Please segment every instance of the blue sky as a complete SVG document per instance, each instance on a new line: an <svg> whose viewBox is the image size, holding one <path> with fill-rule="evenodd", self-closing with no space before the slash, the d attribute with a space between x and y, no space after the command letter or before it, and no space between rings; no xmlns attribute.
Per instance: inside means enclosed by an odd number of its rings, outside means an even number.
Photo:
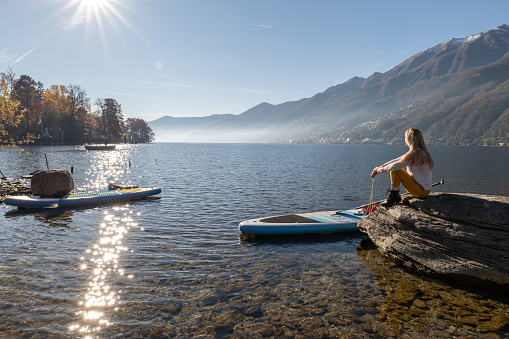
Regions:
<svg viewBox="0 0 509 339"><path fill-rule="evenodd" d="M114 98L121 104L125 117L138 117L150 121L165 115L176 116L203 116L226 113L239 114L262 102L276 104L308 97L356 76L366 77L375 72L385 72L414 54L454 37L461 38L487 31L502 24L509 24L509 1L431 0L425 1L255 0L1 0L0 8L2 14L0 44L0 72L10 67L18 76L26 74L48 87L53 84L77 84L86 90L93 103L98 98Z"/></svg>

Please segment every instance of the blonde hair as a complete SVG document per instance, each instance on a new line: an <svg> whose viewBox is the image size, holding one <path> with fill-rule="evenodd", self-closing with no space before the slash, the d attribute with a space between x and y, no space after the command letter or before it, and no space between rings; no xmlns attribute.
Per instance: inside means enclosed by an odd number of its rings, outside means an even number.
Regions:
<svg viewBox="0 0 509 339"><path fill-rule="evenodd" d="M422 133L419 129L413 128L409 128L405 133L405 141L410 150L403 156L403 160L407 160L411 157L414 157L414 162L418 164L420 163L422 159L427 158L428 160L429 168L432 169L434 168L434 163L428 150L427 149Z"/></svg>

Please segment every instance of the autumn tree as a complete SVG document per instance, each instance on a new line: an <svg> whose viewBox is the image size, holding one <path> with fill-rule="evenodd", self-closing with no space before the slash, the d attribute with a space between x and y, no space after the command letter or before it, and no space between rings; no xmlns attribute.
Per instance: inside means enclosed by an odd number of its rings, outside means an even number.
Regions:
<svg viewBox="0 0 509 339"><path fill-rule="evenodd" d="M153 141L155 136L154 132L145 120L138 118L128 118L126 121L126 128L130 135L130 142L141 143L148 143Z"/></svg>
<svg viewBox="0 0 509 339"><path fill-rule="evenodd" d="M21 122L23 115L19 114L19 109L20 103L14 98L13 93L15 81L15 75L10 68L5 72L1 72L0 75L1 79L0 80L0 144L14 143L12 137L16 130L16 128Z"/></svg>
<svg viewBox="0 0 509 339"><path fill-rule="evenodd" d="M99 110L95 112L88 112L83 118L83 129L85 141L86 142L93 140L94 136L101 134L101 119L100 110Z"/></svg>
<svg viewBox="0 0 509 339"><path fill-rule="evenodd" d="M69 93L66 87L62 85L52 85L44 91L41 107L41 116L43 125L49 129L49 133L56 139L62 137L68 126L65 122L67 115Z"/></svg>
<svg viewBox="0 0 509 339"><path fill-rule="evenodd" d="M71 84L67 86L59 85L53 85L46 89L41 82L37 82L28 75L23 75L17 80L11 69L0 73L0 144L14 143L14 137L23 133L25 142L33 142L33 136L42 130L47 131L55 142L80 142L94 139L102 134L105 138L119 141L125 131L121 105L114 99L110 98L97 100L98 110L91 112L89 99L85 90L78 85ZM151 142L154 138L154 134L147 122L142 119L133 118L126 121L131 135L136 137L135 142Z"/></svg>
<svg viewBox="0 0 509 339"><path fill-rule="evenodd" d="M101 117L102 131L104 136L108 139L116 139L121 138L122 134L123 125L123 118L121 106L116 100L111 98L105 99L98 99L96 103L100 108L101 113Z"/></svg>
<svg viewBox="0 0 509 339"><path fill-rule="evenodd" d="M39 116L42 98L42 94L44 90L44 86L41 82L37 82L28 75L22 75L19 79L15 81L12 95L20 104L18 108L18 114L22 114L24 118L24 129L23 134L33 133L36 132Z"/></svg>
<svg viewBox="0 0 509 339"><path fill-rule="evenodd" d="M87 96L85 90L78 85L70 84L67 88L68 95L67 97L67 101L69 116L69 127L68 132L70 141L75 141L80 138L83 133L83 125L84 119L87 114L90 110L90 100ZM77 116L80 119L79 134L73 133L74 121Z"/></svg>

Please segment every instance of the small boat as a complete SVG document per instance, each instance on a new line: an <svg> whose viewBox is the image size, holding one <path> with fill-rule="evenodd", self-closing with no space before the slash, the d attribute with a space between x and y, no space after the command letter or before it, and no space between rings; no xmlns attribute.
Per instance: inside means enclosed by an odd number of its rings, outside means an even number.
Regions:
<svg viewBox="0 0 509 339"><path fill-rule="evenodd" d="M6 196L4 200L4 204L18 207L19 208L46 208L69 207L96 204L108 203L117 201L137 199L154 195L161 193L161 188L132 188L130 189L125 189L109 191L105 191L86 193L72 193L61 198L42 196Z"/></svg>
<svg viewBox="0 0 509 339"><path fill-rule="evenodd" d="M86 150L114 150L116 149L116 145L114 144L86 144L85 147Z"/></svg>
<svg viewBox="0 0 509 339"><path fill-rule="evenodd" d="M358 231L357 223L366 216L366 210L361 208L351 210L316 212L299 214L275 216L249 220L241 222L238 227L241 233L247 235L290 235L320 233L345 232Z"/></svg>

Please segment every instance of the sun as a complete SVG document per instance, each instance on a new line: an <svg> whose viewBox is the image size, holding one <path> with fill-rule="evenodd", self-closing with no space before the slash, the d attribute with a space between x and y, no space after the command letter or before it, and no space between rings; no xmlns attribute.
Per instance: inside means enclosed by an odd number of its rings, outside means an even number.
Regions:
<svg viewBox="0 0 509 339"><path fill-rule="evenodd" d="M72 17L68 20L69 22L64 29L80 30L84 35L85 42L94 43L101 41L105 49L108 44L108 40L114 39L118 41L134 37L142 37L141 35L133 24L132 15L139 15L133 4L133 0L58 0L61 1L68 1L67 7L73 11Z"/></svg>
<svg viewBox="0 0 509 339"><path fill-rule="evenodd" d="M113 7L113 0L79 0L79 11L86 15L88 17L97 17L103 14L107 14L107 13L112 11Z"/></svg>
<svg viewBox="0 0 509 339"><path fill-rule="evenodd" d="M78 0L80 1L80 5L87 9L100 9L106 7L107 7L110 2L110 0Z"/></svg>
<svg viewBox="0 0 509 339"><path fill-rule="evenodd" d="M78 23L84 23L88 26L96 25L102 33L106 26L111 26L115 28L115 30L120 29L124 25L128 26L122 12L122 9L126 9L125 0L73 0L77 6L74 15L73 22Z"/></svg>

